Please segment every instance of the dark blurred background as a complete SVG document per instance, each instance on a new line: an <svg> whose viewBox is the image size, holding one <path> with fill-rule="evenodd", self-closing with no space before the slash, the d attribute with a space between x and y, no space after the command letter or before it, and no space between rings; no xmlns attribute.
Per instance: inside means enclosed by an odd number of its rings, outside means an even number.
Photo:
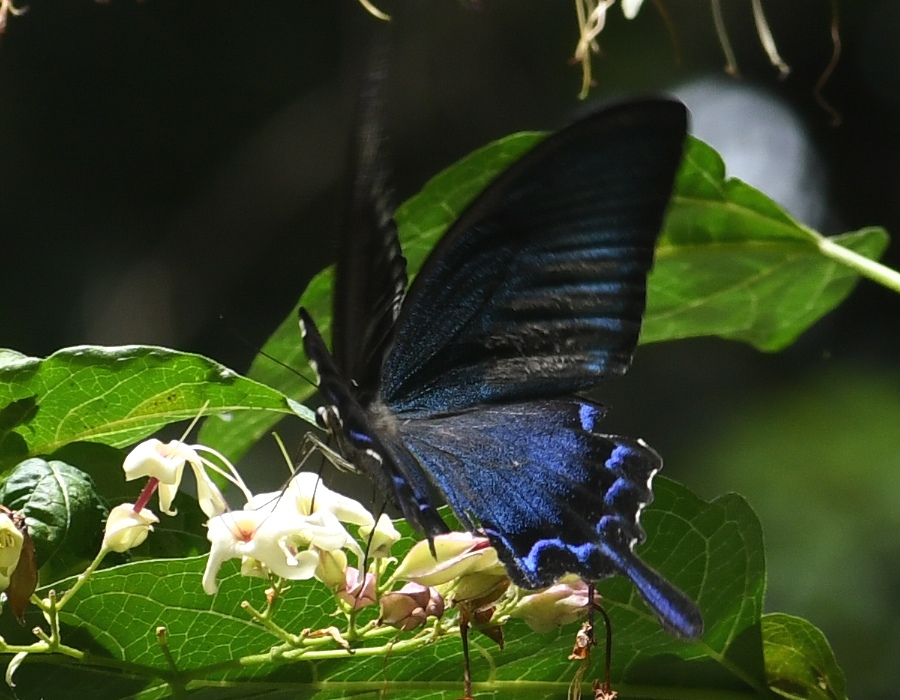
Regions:
<svg viewBox="0 0 900 700"><path fill-rule="evenodd" d="M240 371L290 308L313 273L332 260L354 83L369 18L353 0L287 0L253 4L226 1L34 0L0 40L0 344L37 357L80 343L153 343L206 354ZM900 679L900 410L900 297L864 280L849 300L784 352L770 355L714 338L641 347L631 372L599 395L611 407L609 430L643 435L666 456L668 473L708 498L729 490L743 493L760 515L769 548L769 609L802 615L826 630L856 699L895 698ZM756 36L749 1L722 3L743 79L726 78L708 0L665 1L675 37L651 1L631 23L612 7L595 68L594 100L635 92L668 91L682 96L693 112L695 133L720 149L730 170L773 196L804 222L828 234L875 224L900 232L900 4L894 0L840 0L842 59L823 93L844 118L839 128L816 102L813 87L831 58L830 3L821 0L763 1L776 41L792 72L783 82L767 61ZM557 127L578 109L579 69L567 63L577 39L574 3L481 0L476 8L455 0L384 0L394 17L389 122L399 195L407 198L432 174L480 145L516 130ZM893 243L885 261L900 267L900 248ZM236 343L232 329L250 341Z"/></svg>

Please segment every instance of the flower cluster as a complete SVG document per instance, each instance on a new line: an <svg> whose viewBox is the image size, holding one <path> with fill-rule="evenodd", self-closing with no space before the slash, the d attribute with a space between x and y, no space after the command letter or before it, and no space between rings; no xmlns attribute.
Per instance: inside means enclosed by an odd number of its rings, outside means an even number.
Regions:
<svg viewBox="0 0 900 700"><path fill-rule="evenodd" d="M416 543L400 562L391 557L391 548L402 537L386 514L376 517L363 505L326 487L315 473L297 472L283 491L252 495L227 459L204 446L148 440L135 447L122 465L128 480L146 476L148 485L135 504L121 504L110 513L102 550L123 552L142 543L159 520L146 506L152 494L158 490L161 512L174 514L173 503L186 466L191 466L197 483L199 505L208 518L207 534L211 547L202 581L203 590L212 596L218 592L221 567L229 559L240 559L240 574L278 582L316 579L333 592L339 609L351 616L370 606L378 606L378 617L371 624L407 632L425 627L430 621L441 621L450 606L460 610L460 620L471 621L482 631L502 644L502 624L510 617L522 618L534 631L545 631L583 616L590 606L588 586L579 579L565 580L542 591L525 591L513 585L489 540L470 533L453 532ZM236 485L246 498L243 507L231 511L209 472L219 473Z"/></svg>
<svg viewBox="0 0 900 700"><path fill-rule="evenodd" d="M346 529L345 524L360 526L361 536L369 536L373 546L368 555L373 561L385 557L392 543L401 537L388 518L382 517L378 521L359 503L325 487L317 475L309 472L300 472L294 476L285 492L260 494L250 499L242 510L223 513L209 520L208 537L212 546L203 582L204 591L213 595L217 589L216 576L223 562L233 558L240 558L244 575L269 577L270 573L288 580L317 578L338 593L362 592L366 582L357 580L359 569L350 569L344 549L355 554L360 568L365 557L361 547Z"/></svg>

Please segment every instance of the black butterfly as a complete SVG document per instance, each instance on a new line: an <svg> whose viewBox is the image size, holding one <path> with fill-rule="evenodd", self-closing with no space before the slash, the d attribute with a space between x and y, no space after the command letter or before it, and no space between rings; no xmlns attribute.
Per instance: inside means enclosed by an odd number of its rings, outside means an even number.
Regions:
<svg viewBox="0 0 900 700"><path fill-rule="evenodd" d="M431 253L409 288L379 151L382 139L379 119L364 115L357 139L357 173L336 272L332 354L306 310L300 309L305 351L319 376L324 405L318 410L319 423L333 434L343 459L371 477L416 529L430 537L449 531L436 509L438 492L468 529L486 534L515 584L530 589L547 586L567 572L591 582L621 573L631 579L667 630L688 639L702 634L702 619L695 604L644 563L632 550L644 537L638 515L652 499L650 481L663 463L656 452L640 440L598 433L605 407L574 395L608 376L625 373L637 342L645 306L646 278L685 139L686 111L679 102L646 99L599 110L549 137L501 174L457 219Z"/></svg>

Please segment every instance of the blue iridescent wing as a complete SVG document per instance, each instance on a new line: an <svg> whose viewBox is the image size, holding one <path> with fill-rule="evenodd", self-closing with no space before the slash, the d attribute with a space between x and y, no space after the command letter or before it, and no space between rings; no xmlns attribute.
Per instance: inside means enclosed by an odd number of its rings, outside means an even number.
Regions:
<svg viewBox="0 0 900 700"><path fill-rule="evenodd" d="M652 500L651 479L663 464L657 453L641 441L597 433L597 425L603 413L602 406L582 400L566 399L497 405L470 410L462 413L407 421L400 424L400 437L468 528L486 533L515 583L529 589L548 586L568 572L592 582L618 573L629 577L665 627L676 635L692 638L702 633L702 619L694 603L648 566L632 551L645 537L639 523L640 511Z"/></svg>
<svg viewBox="0 0 900 700"><path fill-rule="evenodd" d="M394 343L381 371L381 398L397 413L429 414L459 410L486 403L559 396L591 387L605 376L623 373L630 364L645 307L646 278L680 158L686 130L686 112L682 104L658 99L619 105L595 113L548 137L502 174L465 210L432 252L410 288L397 320Z"/></svg>

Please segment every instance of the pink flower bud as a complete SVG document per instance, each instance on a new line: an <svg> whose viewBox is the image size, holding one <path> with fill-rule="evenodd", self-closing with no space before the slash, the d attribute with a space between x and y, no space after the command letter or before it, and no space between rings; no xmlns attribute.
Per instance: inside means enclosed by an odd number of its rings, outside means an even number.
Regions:
<svg viewBox="0 0 900 700"><path fill-rule="evenodd" d="M345 574L345 583L337 592L337 597L353 609L358 610L376 603L375 576L367 572L361 581L359 570L353 567L347 567Z"/></svg>
<svg viewBox="0 0 900 700"><path fill-rule="evenodd" d="M381 613L379 619L380 623L396 627L402 631L409 631L424 625L429 616L442 617L444 610L444 603L442 597L434 588L421 586L415 583L408 583L398 591L385 594L381 600Z"/></svg>

